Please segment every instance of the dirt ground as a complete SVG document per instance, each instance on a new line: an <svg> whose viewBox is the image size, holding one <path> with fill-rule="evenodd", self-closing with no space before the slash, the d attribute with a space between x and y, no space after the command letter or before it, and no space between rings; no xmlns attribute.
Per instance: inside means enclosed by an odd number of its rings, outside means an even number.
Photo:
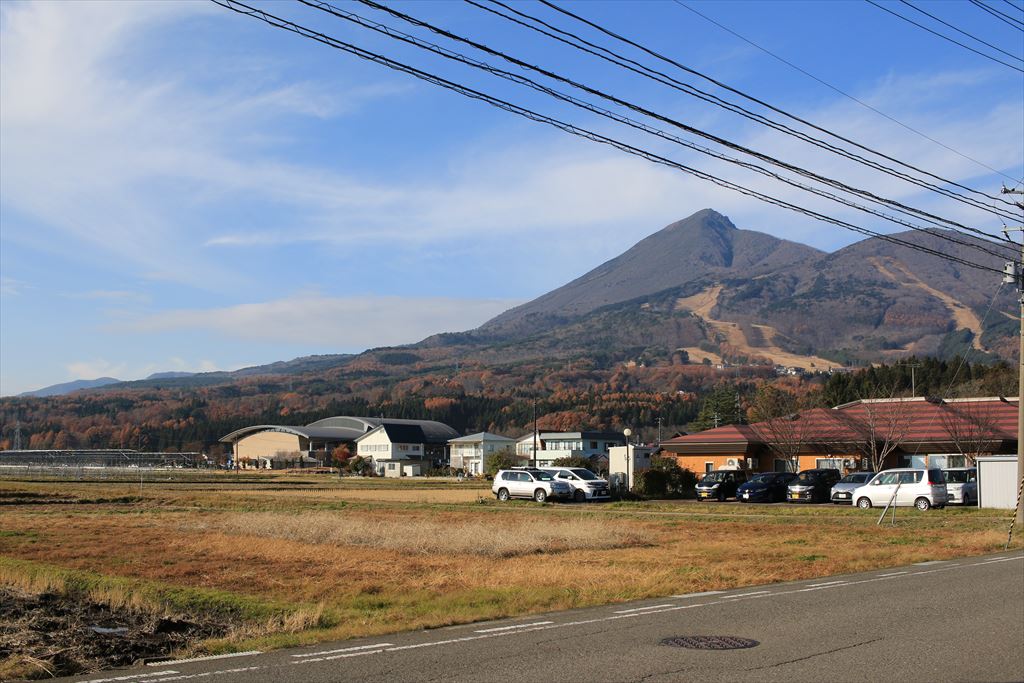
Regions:
<svg viewBox="0 0 1024 683"><path fill-rule="evenodd" d="M159 659L209 638L224 635L227 626L208 622L201 624L114 608L78 597L48 593L34 595L0 587L0 662L7 661L7 670L0 670L0 680L18 677L42 678L86 673L108 668L129 665L139 661Z"/></svg>

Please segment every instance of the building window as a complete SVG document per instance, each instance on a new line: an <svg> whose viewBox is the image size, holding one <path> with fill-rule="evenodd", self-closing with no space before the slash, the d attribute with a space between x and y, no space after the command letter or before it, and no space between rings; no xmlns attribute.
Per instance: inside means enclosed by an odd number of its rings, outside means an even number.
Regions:
<svg viewBox="0 0 1024 683"><path fill-rule="evenodd" d="M707 473L714 471L714 463L712 462L705 462L704 466L704 471Z"/></svg>

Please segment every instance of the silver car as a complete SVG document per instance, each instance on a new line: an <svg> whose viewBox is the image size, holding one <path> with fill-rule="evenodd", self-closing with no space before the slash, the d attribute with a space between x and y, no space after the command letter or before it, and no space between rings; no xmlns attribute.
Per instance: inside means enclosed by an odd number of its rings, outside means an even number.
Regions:
<svg viewBox="0 0 1024 683"><path fill-rule="evenodd" d="M938 469L899 468L887 470L877 473L867 484L854 489L852 499L859 508L866 509L875 506L885 506L895 497L894 505L899 506L913 506L922 511L934 507L943 508L947 501L947 490L942 470Z"/></svg>
<svg viewBox="0 0 1024 683"><path fill-rule="evenodd" d="M568 483L556 480L549 472L533 469L514 469L512 470L500 470L495 476L492 486L492 491L499 500L506 501L513 497L530 498L538 502L544 502L550 498L569 498L572 494L572 490Z"/></svg>
<svg viewBox="0 0 1024 683"><path fill-rule="evenodd" d="M608 481L597 476L586 468L566 467L545 467L539 469L551 473L557 480L567 482L572 490L572 497L577 502L595 499L606 499L610 497L610 489Z"/></svg>
<svg viewBox="0 0 1024 683"><path fill-rule="evenodd" d="M943 470L946 482L948 497L948 503L952 504L956 503L966 505L977 504L978 497L977 490L977 467L949 468Z"/></svg>
<svg viewBox="0 0 1024 683"><path fill-rule="evenodd" d="M848 474L832 487L830 497L833 504L853 504L852 494L855 489L865 484L874 476L874 472L855 472Z"/></svg>

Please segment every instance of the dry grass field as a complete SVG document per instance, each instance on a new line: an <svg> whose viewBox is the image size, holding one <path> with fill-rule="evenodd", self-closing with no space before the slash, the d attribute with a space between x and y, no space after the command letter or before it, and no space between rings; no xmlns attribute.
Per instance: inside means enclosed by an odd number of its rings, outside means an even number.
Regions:
<svg viewBox="0 0 1024 683"><path fill-rule="evenodd" d="M1009 515L976 509L899 510L895 526L876 526L877 512L825 506L769 506L659 502L540 506L531 502L497 503L480 484L332 481L310 487L269 480L241 485L112 483L0 482L0 586L32 594L47 591L77 595L117 608L226 623L222 636L201 642L193 649L207 651L264 648L438 626L551 610L867 570L912 562L978 554L1003 549Z"/></svg>

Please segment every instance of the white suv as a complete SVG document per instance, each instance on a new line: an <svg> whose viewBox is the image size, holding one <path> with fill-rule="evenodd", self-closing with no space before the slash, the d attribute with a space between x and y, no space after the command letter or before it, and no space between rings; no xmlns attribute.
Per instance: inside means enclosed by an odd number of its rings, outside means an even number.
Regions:
<svg viewBox="0 0 1024 683"><path fill-rule="evenodd" d="M544 502L549 498L570 498L573 491L567 482L556 480L551 473L535 469L514 469L512 470L501 470L495 475L491 490L499 500L505 501L514 497L531 498L538 502Z"/></svg>
<svg viewBox="0 0 1024 683"><path fill-rule="evenodd" d="M921 469L907 468L885 470L877 474L866 484L855 489L852 494L852 500L859 508L866 509L875 506L886 506L895 494L895 506L914 506L920 510L927 510L931 507L943 508L947 502L947 491L942 469Z"/></svg>
<svg viewBox="0 0 1024 683"><path fill-rule="evenodd" d="M587 468L553 467L545 467L540 469L553 475L556 480L564 481L570 485L573 499L577 502L583 502L589 499L605 499L610 497L610 489L608 481L598 477Z"/></svg>

